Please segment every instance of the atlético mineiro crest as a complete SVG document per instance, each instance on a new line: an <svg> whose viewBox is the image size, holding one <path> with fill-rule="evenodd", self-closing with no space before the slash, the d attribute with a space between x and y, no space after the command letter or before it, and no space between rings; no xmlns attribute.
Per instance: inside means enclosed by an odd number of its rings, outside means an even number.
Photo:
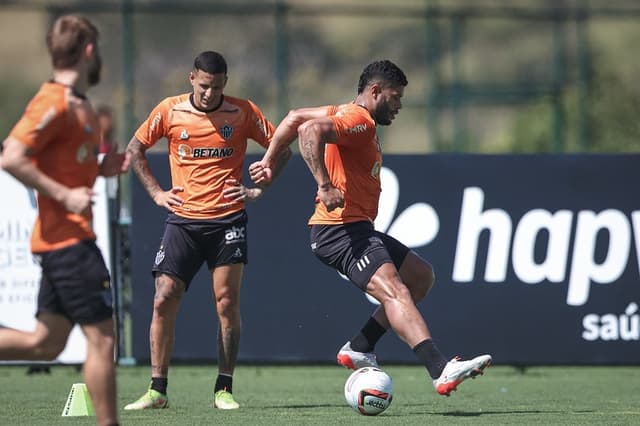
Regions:
<svg viewBox="0 0 640 426"><path fill-rule="evenodd" d="M165 256L165 253L162 245L160 247L157 253L156 254L155 261L155 265L158 266L163 260Z"/></svg>
<svg viewBox="0 0 640 426"><path fill-rule="evenodd" d="M220 128L220 133L223 137L225 140L229 140L233 132L233 127L227 124Z"/></svg>

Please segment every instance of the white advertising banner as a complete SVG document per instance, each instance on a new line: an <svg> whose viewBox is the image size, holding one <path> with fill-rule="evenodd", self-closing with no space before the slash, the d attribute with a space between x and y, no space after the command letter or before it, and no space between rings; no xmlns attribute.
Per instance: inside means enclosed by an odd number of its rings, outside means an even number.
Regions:
<svg viewBox="0 0 640 426"><path fill-rule="evenodd" d="M35 330L36 320L35 316L41 271L37 262L33 259L30 249L30 235L37 213L36 196L33 190L26 187L7 173L0 169L0 191L6 201L0 209L0 325L26 331ZM106 180L98 177L94 189L96 193L93 206L94 222L94 230L97 236L97 244L103 254L107 267L110 267L110 240ZM61 363L83 363L86 357L86 339L77 325L72 331L64 350L55 361Z"/></svg>

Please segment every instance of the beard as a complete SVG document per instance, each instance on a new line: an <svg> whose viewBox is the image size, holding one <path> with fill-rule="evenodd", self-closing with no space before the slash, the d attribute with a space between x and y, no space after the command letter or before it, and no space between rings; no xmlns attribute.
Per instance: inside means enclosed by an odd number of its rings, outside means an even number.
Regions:
<svg viewBox="0 0 640 426"><path fill-rule="evenodd" d="M90 86L95 86L100 82L101 72L101 66L102 64L100 56L96 55L95 58L88 71L88 82Z"/></svg>
<svg viewBox="0 0 640 426"><path fill-rule="evenodd" d="M391 115L391 110L385 103L376 110L374 119L378 125L386 126L392 124Z"/></svg>
<svg viewBox="0 0 640 426"><path fill-rule="evenodd" d="M391 125L392 121L387 117L389 116L384 116L384 117L377 119L376 122L377 124L385 126L390 125Z"/></svg>

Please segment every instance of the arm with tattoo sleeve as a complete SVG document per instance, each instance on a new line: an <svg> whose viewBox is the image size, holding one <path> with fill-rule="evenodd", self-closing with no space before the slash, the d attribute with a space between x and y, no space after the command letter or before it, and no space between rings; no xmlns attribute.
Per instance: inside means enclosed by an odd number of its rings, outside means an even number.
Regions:
<svg viewBox="0 0 640 426"><path fill-rule="evenodd" d="M344 198L342 192L332 184L324 161L325 144L336 140L336 135L333 123L330 119L326 118L315 119L306 122L298 128L300 153L312 174L318 186L317 195L319 199L326 207L328 211L344 207Z"/></svg>
<svg viewBox="0 0 640 426"><path fill-rule="evenodd" d="M173 207L182 205L183 201L177 194L185 189L181 187L172 187L169 191L164 191L160 186L158 182L151 172L148 162L145 155L146 147L134 136L127 146L127 151L130 155L131 166L138 177L142 185L155 203L159 206L163 207L170 211L174 211Z"/></svg>

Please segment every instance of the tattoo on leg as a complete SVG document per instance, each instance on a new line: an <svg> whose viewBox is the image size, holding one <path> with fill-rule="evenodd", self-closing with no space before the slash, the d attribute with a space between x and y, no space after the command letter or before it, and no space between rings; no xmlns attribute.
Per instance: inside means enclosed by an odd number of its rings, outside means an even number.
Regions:
<svg viewBox="0 0 640 426"><path fill-rule="evenodd" d="M181 283L177 282L167 282L158 278L156 285L156 291L154 297L155 300L162 299L173 299L180 300L184 291Z"/></svg>
<svg viewBox="0 0 640 426"><path fill-rule="evenodd" d="M223 330L219 326L218 333L218 354L220 370L221 372L232 373L235 367L237 356L239 350L240 332L240 328L229 327Z"/></svg>
<svg viewBox="0 0 640 426"><path fill-rule="evenodd" d="M168 375L168 367L164 366L151 365L153 366L151 367L152 373L152 377L167 377Z"/></svg>

